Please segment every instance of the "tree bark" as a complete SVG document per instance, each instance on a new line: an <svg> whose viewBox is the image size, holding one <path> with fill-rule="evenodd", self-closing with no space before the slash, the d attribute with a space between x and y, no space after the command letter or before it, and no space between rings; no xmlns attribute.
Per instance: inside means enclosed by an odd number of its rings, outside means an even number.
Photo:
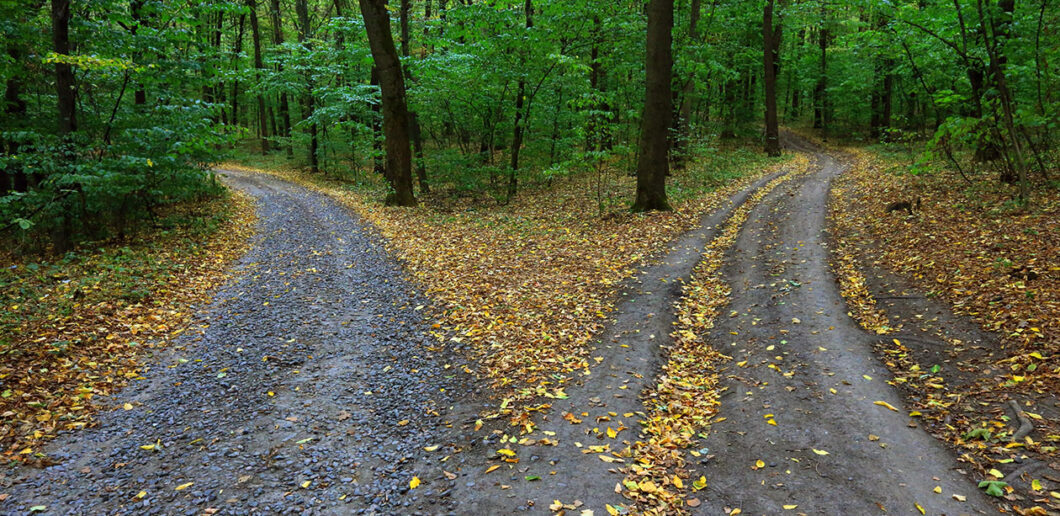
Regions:
<svg viewBox="0 0 1060 516"><path fill-rule="evenodd" d="M780 156L778 119L776 95L776 80L779 57L779 47L781 31L781 27L778 23L774 28L773 16L774 12L774 0L766 0L763 10L763 25L764 59L765 123L765 153L770 156Z"/></svg>
<svg viewBox="0 0 1060 516"><path fill-rule="evenodd" d="M298 42L307 53L309 49L307 40L311 31L307 0L296 0L296 12L299 24L297 35ZM311 173L319 172L318 143L318 128L316 123L309 123L309 134L310 138L308 152L309 156ZM312 116L315 110L315 101L312 91L314 84L310 72L306 72L307 93L302 98L303 109L302 116L303 121Z"/></svg>
<svg viewBox="0 0 1060 516"><path fill-rule="evenodd" d="M390 21L385 0L359 0L373 59L378 70L382 102L383 121L386 149L387 174L392 190L385 200L386 205L409 206L416 206L416 200L413 194L408 114L403 73L390 29Z"/></svg>
<svg viewBox="0 0 1060 516"><path fill-rule="evenodd" d="M519 78L517 89L512 144L509 177L506 194L509 202L517 192L519 159L523 138L523 116L526 82L524 77ZM524 6L525 22L525 27L529 29L533 26L532 16L533 12L532 0L525 0Z"/></svg>
<svg viewBox="0 0 1060 516"><path fill-rule="evenodd" d="M256 0L247 0L247 5L250 11L250 18L252 37L252 41L254 49L254 64L258 81L261 81L262 70L264 70L263 60L261 48L261 43L259 21L257 14L257 10ZM258 132L261 151L263 155L269 152L268 129L266 122L266 111L264 97L259 93L256 98L257 108Z"/></svg>
<svg viewBox="0 0 1060 516"><path fill-rule="evenodd" d="M409 127L415 158L415 171L421 193L429 193L430 190L424 161L422 135L416 111L409 109ZM407 60L410 56L410 40L409 19L411 7L411 0L401 0L400 13L401 47L401 54ZM411 82L415 81L407 67L403 67L406 81ZM430 5L428 0L426 9L429 17Z"/></svg>
<svg viewBox="0 0 1060 516"><path fill-rule="evenodd" d="M279 102L280 129L282 136L289 141L284 145L288 158L293 157L293 147L290 143L291 133L291 123L288 98L286 92L281 92ZM270 18L272 25L272 43L277 47L283 44L284 40L282 30L282 19L280 13L280 4L279 0L271 0ZM283 68L280 64L277 70L282 72Z"/></svg>
<svg viewBox="0 0 1060 516"><path fill-rule="evenodd" d="M673 0L649 0L647 11L645 104L642 119L637 170L637 185L636 198L632 208L636 212L671 209L667 200L665 185L669 170L668 155L668 131L671 126L672 110L671 93L672 67L672 54Z"/></svg>
<svg viewBox="0 0 1060 516"><path fill-rule="evenodd" d="M65 135L76 131L77 127L76 108L75 101L76 97L74 77L71 65L63 62L61 57L54 65L56 81L56 88L58 100L59 129L61 134ZM70 55L69 26L71 13L70 8L70 0L51 0L51 13L53 44L53 51L61 56L66 56Z"/></svg>

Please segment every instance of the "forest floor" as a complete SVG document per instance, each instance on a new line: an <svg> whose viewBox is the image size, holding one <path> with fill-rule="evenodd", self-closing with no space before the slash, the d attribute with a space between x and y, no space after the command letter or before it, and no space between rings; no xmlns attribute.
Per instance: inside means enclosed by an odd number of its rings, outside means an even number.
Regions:
<svg viewBox="0 0 1060 516"><path fill-rule="evenodd" d="M861 165L856 158L786 135L792 155L762 164L717 187L684 197L673 214L601 213L576 179L497 210L383 210L333 183L293 173L278 174L295 182L250 171L225 171L229 184L258 198L256 235L234 278L189 330L156 355L143 378L115 396L93 429L61 435L43 450L56 464L40 469L21 467L0 474L0 512L18 514L35 508L60 513L381 513L385 514L608 513L976 514L997 512L999 505L976 485L983 478L1033 475L1038 493L1051 490L1045 427L1031 428L1037 456L1019 455L985 468L971 452L959 457L939 427L955 421L919 417L930 410L919 389L908 372L941 363L948 373L955 338L971 351L999 345L997 336L892 273L881 262L845 260L850 241L830 195L832 184ZM984 449L1035 447L999 442L1029 416L993 419ZM999 485L1005 508L1027 512L1028 497ZM864 321L879 316L898 332L886 335ZM617 178L615 190L629 189L629 179ZM915 351L895 354L891 342Z"/></svg>

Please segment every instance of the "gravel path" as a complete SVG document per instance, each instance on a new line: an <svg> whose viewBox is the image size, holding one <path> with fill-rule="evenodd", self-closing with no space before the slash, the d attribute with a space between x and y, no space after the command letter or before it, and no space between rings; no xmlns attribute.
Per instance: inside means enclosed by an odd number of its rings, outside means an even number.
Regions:
<svg viewBox="0 0 1060 516"><path fill-rule="evenodd" d="M451 502L448 483L436 481L409 491L409 480L445 451L425 452L440 428L444 429L454 389L466 396L469 384L456 362L446 369L448 358L427 350L424 300L401 279L400 269L369 230L348 211L322 195L265 175L224 172L229 184L258 197L259 227L252 249L239 264L239 278L220 291L201 319L204 332L189 332L151 360L143 377L112 400L115 410L101 414L98 427L56 438L46 451L62 463L43 470L25 469L0 477L0 488L11 496L0 507L0 514L25 514L31 506L44 505L52 514L204 514L215 510L225 514L272 513L282 514L446 512Z"/></svg>

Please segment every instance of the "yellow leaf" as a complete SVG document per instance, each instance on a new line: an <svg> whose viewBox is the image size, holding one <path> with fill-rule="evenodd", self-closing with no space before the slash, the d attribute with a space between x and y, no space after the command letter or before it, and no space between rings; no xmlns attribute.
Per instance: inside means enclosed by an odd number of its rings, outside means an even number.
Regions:
<svg viewBox="0 0 1060 516"><path fill-rule="evenodd" d="M1040 491L1042 490L1042 486L1039 480L1037 479L1033 479L1032 482L1032 489L1036 491Z"/></svg>
<svg viewBox="0 0 1060 516"><path fill-rule="evenodd" d="M145 497L147 493L148 492L141 490L136 496L136 498L141 499Z"/></svg>
<svg viewBox="0 0 1060 516"><path fill-rule="evenodd" d="M682 489L684 488L683 481L679 477L675 475L673 478L673 485L678 489Z"/></svg>
<svg viewBox="0 0 1060 516"><path fill-rule="evenodd" d="M875 401L874 404L880 406L885 407L893 411L898 411L898 409L892 405L885 401Z"/></svg>
<svg viewBox="0 0 1060 516"><path fill-rule="evenodd" d="M311 484L311 480L307 480L301 483L301 487L304 489L308 488Z"/></svg>
<svg viewBox="0 0 1060 516"><path fill-rule="evenodd" d="M176 486L175 491L180 491L185 489L193 485L195 483L193 482L190 482Z"/></svg>
<svg viewBox="0 0 1060 516"><path fill-rule="evenodd" d="M933 490L936 494L940 494L942 493L942 489L940 486L936 486Z"/></svg>
<svg viewBox="0 0 1060 516"><path fill-rule="evenodd" d="M422 448L426 451L429 452L433 452L439 449L440 445L431 445L433 446L429 446Z"/></svg>
<svg viewBox="0 0 1060 516"><path fill-rule="evenodd" d="M765 466L765 465L764 461L760 460L757 460L755 464L756 468L764 468Z"/></svg>
<svg viewBox="0 0 1060 516"><path fill-rule="evenodd" d="M999 479L1004 477L1004 473L1003 475L999 470L995 469L991 469L987 472L991 475Z"/></svg>
<svg viewBox="0 0 1060 516"><path fill-rule="evenodd" d="M497 453L503 455L510 457L515 456L516 454L517 453L512 450L505 448L506 449L501 449L497 450Z"/></svg>
<svg viewBox="0 0 1060 516"><path fill-rule="evenodd" d="M816 449L812 449L813 452L818 455L828 455L829 453L828 451Z"/></svg>
<svg viewBox="0 0 1060 516"><path fill-rule="evenodd" d="M500 468L500 465L491 465L485 472L485 473L489 473L496 470Z"/></svg>
<svg viewBox="0 0 1060 516"><path fill-rule="evenodd" d="M777 424L775 420L773 419L769 419L766 423L774 426L777 426Z"/></svg>
<svg viewBox="0 0 1060 516"><path fill-rule="evenodd" d="M918 503L914 503L914 504L917 509L922 515L926 514L925 509Z"/></svg>
<svg viewBox="0 0 1060 516"><path fill-rule="evenodd" d="M126 410L131 410L134 408L132 404L128 403L126 403L123 405L123 409Z"/></svg>
<svg viewBox="0 0 1060 516"><path fill-rule="evenodd" d="M413 489L417 488L420 484L421 483L420 479L416 476L414 476L411 480L409 484L410 488Z"/></svg>
<svg viewBox="0 0 1060 516"><path fill-rule="evenodd" d="M797 508L798 506L799 505L789 504L787 505L782 505L783 509L788 510L792 510Z"/></svg>
<svg viewBox="0 0 1060 516"><path fill-rule="evenodd" d="M707 482L705 476L701 476L698 480L693 481L693 488L698 491L703 489L707 486Z"/></svg>
<svg viewBox="0 0 1060 516"><path fill-rule="evenodd" d="M605 504L605 508L610 516L619 516L620 512L614 507L609 504Z"/></svg>
<svg viewBox="0 0 1060 516"><path fill-rule="evenodd" d="M738 508L734 508L729 514L729 516L735 516L742 513L742 509Z"/></svg>
<svg viewBox="0 0 1060 516"><path fill-rule="evenodd" d="M617 437L617 432L609 426L606 431L608 437L613 439Z"/></svg>
<svg viewBox="0 0 1060 516"><path fill-rule="evenodd" d="M863 375L863 378L869 381L873 380L872 379L872 377L868 375Z"/></svg>

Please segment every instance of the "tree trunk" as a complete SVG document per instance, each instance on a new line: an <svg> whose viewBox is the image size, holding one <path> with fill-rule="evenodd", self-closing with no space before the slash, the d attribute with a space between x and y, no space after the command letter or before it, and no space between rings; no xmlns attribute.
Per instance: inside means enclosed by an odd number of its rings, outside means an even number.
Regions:
<svg viewBox="0 0 1060 516"><path fill-rule="evenodd" d="M415 171L421 193L429 193L430 190L424 161L422 135L417 114L410 108L409 113L409 128L415 156ZM401 53L404 58L408 59L410 55L410 40L409 19L411 7L411 0L401 0L400 14L401 46ZM411 73L408 69L403 67L405 74L405 79L410 83L414 81ZM426 9L429 18L429 0Z"/></svg>
<svg viewBox="0 0 1060 516"><path fill-rule="evenodd" d="M135 38L143 21L142 10L146 0L133 0L130 4L130 13L133 23L130 32ZM146 92L141 84L137 81L136 89L134 93L134 105L138 106L142 106L146 104ZM139 54L134 59L138 61Z"/></svg>
<svg viewBox="0 0 1060 516"><path fill-rule="evenodd" d="M525 77L520 77L517 88L512 144L509 177L506 195L507 202L511 200L517 192L519 160L521 147L523 139L523 126L525 90L526 86ZM533 26L532 16L533 12L532 0L524 0L525 27L529 29Z"/></svg>
<svg viewBox="0 0 1060 516"><path fill-rule="evenodd" d="M262 71L264 68L261 47L261 43L259 22L256 9L256 0L247 0L247 6L250 11L250 18L252 37L252 41L254 49L254 64L256 71L256 77L259 82L262 80ZM260 143L261 151L263 155L269 152L268 129L266 122L266 111L264 97L259 92L256 99L257 107L258 133Z"/></svg>
<svg viewBox="0 0 1060 516"><path fill-rule="evenodd" d="M829 33L825 25L825 12L822 5L821 14L821 20L822 26L819 31L818 35L818 39L820 54L818 79L814 91L814 121L813 128L822 129L827 137L827 132L829 119L828 114L827 85L827 52Z"/></svg>
<svg viewBox="0 0 1060 516"><path fill-rule="evenodd" d="M402 69L390 30L390 22L385 0L359 0L373 59L378 70L382 102L383 126L386 143L386 157L389 181L393 191L386 198L386 205L415 206L416 200L413 194L408 114Z"/></svg>
<svg viewBox="0 0 1060 516"><path fill-rule="evenodd" d="M672 156L674 167L679 169L684 168L687 160L687 155L691 130L691 120L692 96L695 89L695 76L692 74L685 78L680 97L680 102L675 122L675 134L673 140ZM701 14L701 0L691 0L688 38L691 45L696 45L699 41L698 24Z"/></svg>
<svg viewBox="0 0 1060 516"><path fill-rule="evenodd" d="M387 170L384 162L383 139L382 112L381 103L373 103L370 107L373 114L371 121L371 125L373 137L372 143L373 151L373 171L379 175L389 180L387 176ZM379 77L378 68L373 66L370 73L370 80L369 84L373 86L379 86Z"/></svg>
<svg viewBox="0 0 1060 516"><path fill-rule="evenodd" d="M296 12L299 24L297 35L298 41L305 51L309 51L307 39L310 35L310 24L307 0L296 0ZM315 174L319 172L318 143L318 128L316 123L312 121L309 125L309 133L310 139L308 151L310 164L310 171ZM302 116L303 121L312 116L315 110L315 101L312 91L314 81L307 70L306 75L307 91L302 100L303 107Z"/></svg>
<svg viewBox="0 0 1060 516"><path fill-rule="evenodd" d="M239 77L239 56L243 50L243 42L245 29L246 13L239 15L237 36L235 41L232 62L232 69L237 72L236 77ZM233 125L240 125L239 106L238 102L240 89L240 84L238 79L234 79L232 86L231 109L231 117Z"/></svg>
<svg viewBox="0 0 1060 516"><path fill-rule="evenodd" d="M649 0L646 42L646 58L645 103L642 120L637 169L637 187L636 198L632 208L636 212L655 210L669 210L665 186L669 170L668 155L668 131L671 126L672 108L671 102L672 54L673 0Z"/></svg>
<svg viewBox="0 0 1060 516"><path fill-rule="evenodd" d="M76 108L75 101L76 97L74 77L71 65L63 62L61 58L54 65L56 81L56 88L58 100L59 129L61 134L66 135L77 130ZM71 16L70 5L70 0L51 0L51 11L53 46L53 51L62 56L68 56L70 52L69 31L69 24Z"/></svg>
<svg viewBox="0 0 1060 516"><path fill-rule="evenodd" d="M282 136L288 140L286 145L284 145L288 158L293 158L293 147L290 143L291 133L291 123L288 98L286 92L281 92L279 102L279 113L281 125ZM272 43L277 47L283 44L284 40L282 30L282 19L280 13L280 0L271 0L270 16L272 25ZM283 68L280 64L277 70L282 72Z"/></svg>
<svg viewBox="0 0 1060 516"><path fill-rule="evenodd" d="M763 10L763 28L764 56L763 60L764 68L765 116L765 153L770 156L780 156L778 117L776 95L776 79L779 56L779 48L781 29L779 24L774 27L773 18L774 0L766 0Z"/></svg>

